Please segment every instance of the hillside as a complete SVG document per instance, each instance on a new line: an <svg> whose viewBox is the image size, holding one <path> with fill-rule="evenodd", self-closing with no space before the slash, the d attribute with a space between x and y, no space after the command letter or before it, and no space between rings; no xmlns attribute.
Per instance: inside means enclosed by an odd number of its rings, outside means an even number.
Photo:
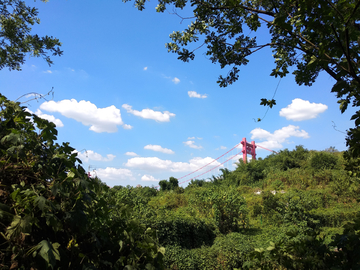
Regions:
<svg viewBox="0 0 360 270"><path fill-rule="evenodd" d="M344 169L349 164L343 159L343 154L332 148L320 152L308 150L298 145L294 151L285 150L262 159L245 164L241 161L233 172L223 168L221 176L213 176L211 180L193 180L186 188L178 187L176 179L171 177L168 181L160 181L161 191L157 192L147 187L114 187L112 191L119 205L128 205L134 210L133 214L148 226L157 229L161 246L165 246L165 266L169 269L250 269L329 269L336 264L342 269L357 269L359 265L359 256L357 252L359 245L359 223L352 222L359 217L360 203L360 180Z"/></svg>

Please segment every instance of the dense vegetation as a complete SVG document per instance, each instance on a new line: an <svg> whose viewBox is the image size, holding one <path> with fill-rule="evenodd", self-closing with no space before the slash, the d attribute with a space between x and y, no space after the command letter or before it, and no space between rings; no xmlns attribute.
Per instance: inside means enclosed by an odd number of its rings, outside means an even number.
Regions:
<svg viewBox="0 0 360 270"><path fill-rule="evenodd" d="M160 191L149 187L108 187L98 179L89 178L68 143L56 144L57 132L53 124L27 112L18 104L0 96L0 186L0 224L1 228L0 249L0 269L260 269L360 269L360 181L356 168L357 160L345 160L342 153L330 148L323 151L310 151L299 145L292 151L286 150L246 164L241 161L233 172L222 168L222 174L209 180L192 180L185 189L179 186L176 177L160 181Z"/></svg>
<svg viewBox="0 0 360 270"><path fill-rule="evenodd" d="M116 201L108 187L97 179L88 178L86 172L80 165L73 148L67 142L60 145L55 142L57 133L54 124L29 113L24 108L0 95L0 225L1 229L0 246L0 269L125 269L161 269L164 250L158 244L155 230L148 228L133 216L127 205Z"/></svg>

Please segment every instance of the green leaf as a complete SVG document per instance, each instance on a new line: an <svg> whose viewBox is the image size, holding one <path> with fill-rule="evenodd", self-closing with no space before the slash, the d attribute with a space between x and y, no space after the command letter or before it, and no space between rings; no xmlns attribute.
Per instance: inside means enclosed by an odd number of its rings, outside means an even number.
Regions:
<svg viewBox="0 0 360 270"><path fill-rule="evenodd" d="M37 246L38 250L39 248L40 250L38 254L47 262L47 265L54 269L54 268L56 264L56 260L59 260L60 262L60 255L58 249L60 245L59 243L55 243L53 244L47 240L42 240Z"/></svg>
<svg viewBox="0 0 360 270"><path fill-rule="evenodd" d="M47 201L47 199L42 196L39 196L34 200L34 204L38 204L37 205L40 209L41 210L43 211Z"/></svg>

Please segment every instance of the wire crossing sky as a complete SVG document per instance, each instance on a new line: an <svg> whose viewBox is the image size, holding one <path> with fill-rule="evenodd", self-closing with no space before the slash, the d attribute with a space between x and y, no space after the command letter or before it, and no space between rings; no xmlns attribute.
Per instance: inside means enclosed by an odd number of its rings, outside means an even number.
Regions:
<svg viewBox="0 0 360 270"><path fill-rule="evenodd" d="M178 60L175 54L168 53L164 45L169 39L169 34L176 30L183 30L192 21L179 18L174 11L183 18L191 17L191 9L169 11L161 14L155 12L155 3L150 2L145 10L140 12L130 3L110 0L105 2L89 1L58 1L52 0L47 3L29 1L29 5L35 5L39 10L40 25L33 27L33 31L41 35L52 35L62 42L63 57L53 57L54 65L50 67L42 58L28 58L21 71L0 70L1 93L13 100L23 96L19 101L24 102L33 98L37 99L24 103L30 111L57 124L59 142L68 142L77 150L84 167L109 185L157 185L159 180L183 176L209 163L239 143L243 137L271 150L292 149L299 144L310 150L323 150L331 146L339 150L346 150L344 131L354 125L348 120L353 112L352 108L341 115L335 94L329 93L334 81L324 72L311 87L297 86L292 75L283 78L279 85L279 79L269 76L274 65L271 50L265 48L251 56L249 64L241 68L239 81L226 88L220 88L216 82L219 75L226 75L229 70L211 63L200 47L194 61L187 63ZM259 106L261 98L271 99L276 88L276 105L267 112L267 107ZM47 94L52 88L54 93L45 100L33 93ZM266 157L270 152L257 148L257 157ZM261 29L257 40L266 40L270 37ZM262 121L256 122L259 117Z"/></svg>

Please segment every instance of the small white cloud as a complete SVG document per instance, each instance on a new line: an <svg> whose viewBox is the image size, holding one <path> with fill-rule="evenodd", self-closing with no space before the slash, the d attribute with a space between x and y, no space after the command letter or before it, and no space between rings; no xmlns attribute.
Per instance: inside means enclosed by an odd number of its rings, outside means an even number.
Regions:
<svg viewBox="0 0 360 270"><path fill-rule="evenodd" d="M180 79L179 79L176 77L175 76L172 80L172 82L174 82L176 84L180 83Z"/></svg>
<svg viewBox="0 0 360 270"><path fill-rule="evenodd" d="M194 140L196 138L194 137L188 137L188 140Z"/></svg>
<svg viewBox="0 0 360 270"><path fill-rule="evenodd" d="M145 119L151 119L160 122L169 122L171 117L173 117L176 115L173 113L168 112L170 111L159 112L161 111L156 111L149 109L143 109L142 111L134 110L131 108L133 107L127 104L123 104L122 106L127 112Z"/></svg>
<svg viewBox="0 0 360 270"><path fill-rule="evenodd" d="M134 152L126 152L125 155L132 156L137 156L139 155Z"/></svg>
<svg viewBox="0 0 360 270"><path fill-rule="evenodd" d="M73 152L77 153L78 157L79 158L84 162L88 162L89 160L100 161L109 162L107 161L112 161L116 156L112 154L107 154L106 157L104 157L100 154L93 151L94 150L89 150L81 152L80 152L76 150Z"/></svg>
<svg viewBox="0 0 360 270"><path fill-rule="evenodd" d="M64 125L61 120L56 118L52 115L50 115L42 113L40 109L36 109L38 110L33 114L35 114L39 117L43 119L45 119L49 121L49 122L53 122L56 126L57 127L63 127ZM28 113L33 113L32 111L27 108L26 107L26 111L30 112Z"/></svg>
<svg viewBox="0 0 360 270"><path fill-rule="evenodd" d="M188 91L188 94L190 98L203 98L201 99L207 98L207 95L205 94L198 94L197 92L193 91Z"/></svg>
<svg viewBox="0 0 360 270"><path fill-rule="evenodd" d="M189 141L183 142L183 143L191 148L196 149L202 149L202 146L195 145L195 142L190 140Z"/></svg>
<svg viewBox="0 0 360 270"><path fill-rule="evenodd" d="M215 167L220 165L219 162L210 157L203 158L197 157L192 159L187 162L174 162L170 160L163 160L156 157L136 157L129 159L125 165L127 167L148 171L159 171L163 172L166 171L173 172L177 172L194 171L210 163L211 163L210 167ZM207 166L207 171L209 168Z"/></svg>
<svg viewBox="0 0 360 270"><path fill-rule="evenodd" d="M142 181L159 181L159 180L154 178L153 176L149 175L143 175L141 178Z"/></svg>
<svg viewBox="0 0 360 270"><path fill-rule="evenodd" d="M151 150L164 153L167 154L175 154L173 153L175 152L170 149L164 148L159 145L146 145L144 148L144 149Z"/></svg>
<svg viewBox="0 0 360 270"><path fill-rule="evenodd" d="M257 139L261 140L265 140L264 141L257 143L263 147L268 148L271 150L275 149L282 148L282 143L287 142L287 139L291 137L309 138L309 137L308 133L304 130L300 130L298 126L289 125L289 126L281 128L281 129L275 131L273 134L268 131L264 130L265 129L257 128L255 129L250 132L252 134L251 139L253 140Z"/></svg>
<svg viewBox="0 0 360 270"><path fill-rule="evenodd" d="M224 146L220 146L220 149L223 150L227 149L228 148Z"/></svg>
<svg viewBox="0 0 360 270"><path fill-rule="evenodd" d="M145 72L148 68L149 67L144 67L143 69Z"/></svg>
<svg viewBox="0 0 360 270"><path fill-rule="evenodd" d="M101 181L105 182L110 186L119 185L119 181L135 180L135 178L130 170L128 169L118 168L108 167L105 169L96 169L94 174L92 173L90 174L92 175L96 174L95 175L101 179Z"/></svg>
<svg viewBox="0 0 360 270"><path fill-rule="evenodd" d="M316 118L318 115L328 109L328 106L320 103L311 103L307 100L303 100L299 98L297 98L291 101L293 102L285 108L282 108L279 113L279 115L286 118L287 120L300 121Z"/></svg>
<svg viewBox="0 0 360 270"><path fill-rule="evenodd" d="M202 140L204 138L198 137L197 138L198 140Z"/></svg>
<svg viewBox="0 0 360 270"><path fill-rule="evenodd" d="M133 126L126 124L124 124L123 127L124 129L128 129L129 130L133 128Z"/></svg>
<svg viewBox="0 0 360 270"><path fill-rule="evenodd" d="M40 105L41 109L52 112L58 112L66 117L71 118L81 123L86 126L90 126L90 130L98 133L105 132L112 133L117 131L117 125L123 125L120 110L113 105L103 108L97 108L97 106L89 101L77 101L74 99L69 100L64 100L56 102L54 101L47 101Z"/></svg>
<svg viewBox="0 0 360 270"><path fill-rule="evenodd" d="M47 71L43 71L43 73L51 74L54 73L50 70L45 70Z"/></svg>

